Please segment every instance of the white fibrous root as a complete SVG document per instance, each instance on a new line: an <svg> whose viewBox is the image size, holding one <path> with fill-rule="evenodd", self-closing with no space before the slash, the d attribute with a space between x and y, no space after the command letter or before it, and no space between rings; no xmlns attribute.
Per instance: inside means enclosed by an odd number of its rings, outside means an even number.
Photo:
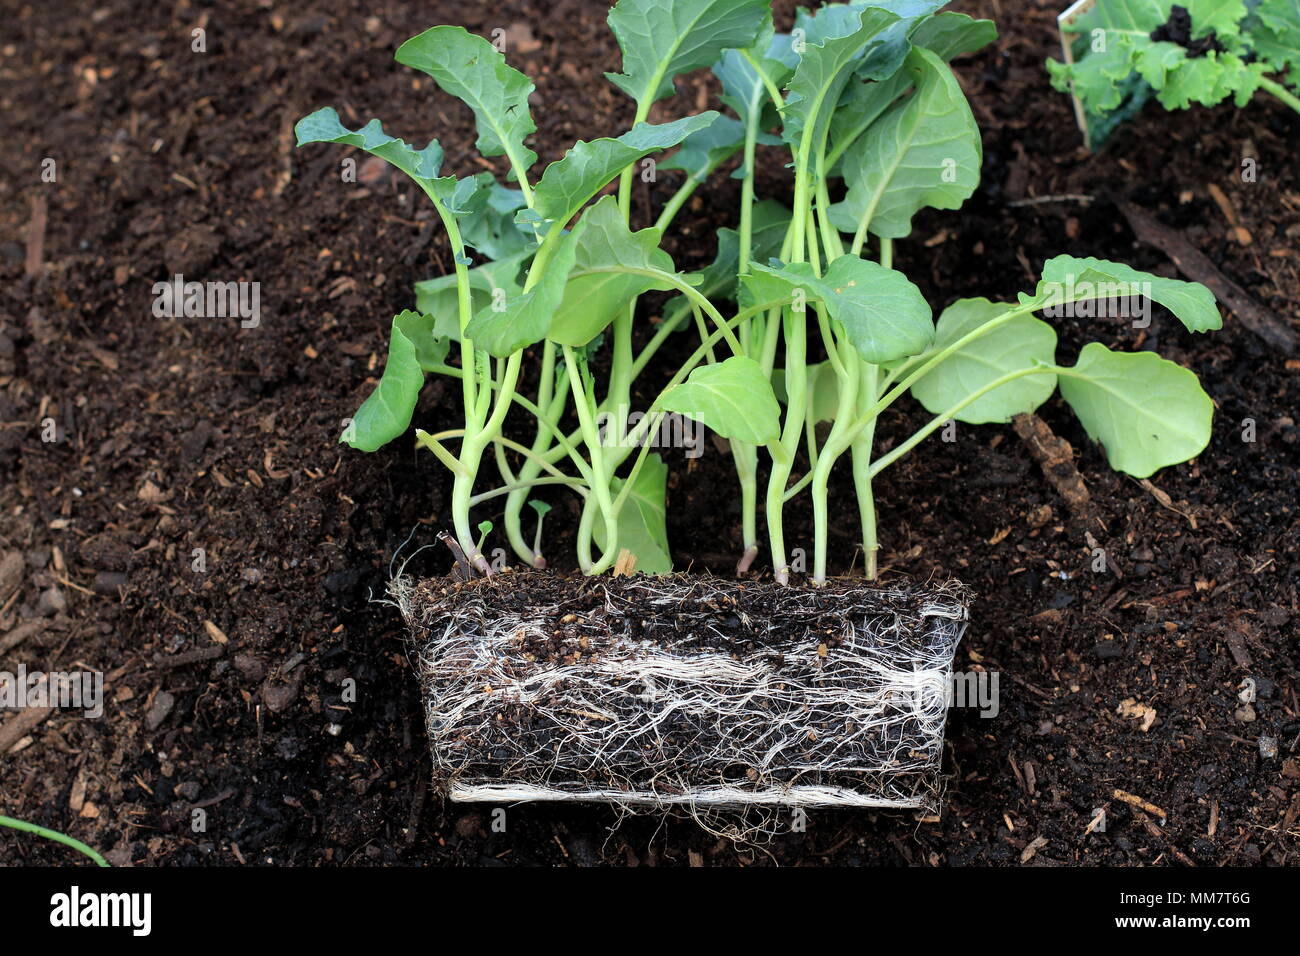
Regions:
<svg viewBox="0 0 1300 956"><path fill-rule="evenodd" d="M392 594L409 624L422 687L436 782L453 801L597 801L633 808L683 809L692 815L715 808L774 807L937 808L945 722L954 651L965 629L970 595L959 585L888 590L860 581L836 581L819 588L746 583L696 576L567 579L530 570L464 583L393 581Z"/></svg>

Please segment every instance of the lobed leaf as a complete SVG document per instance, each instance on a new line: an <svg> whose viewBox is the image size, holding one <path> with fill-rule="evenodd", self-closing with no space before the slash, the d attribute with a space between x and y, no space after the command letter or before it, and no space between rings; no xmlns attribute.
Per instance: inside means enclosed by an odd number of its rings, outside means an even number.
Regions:
<svg viewBox="0 0 1300 956"><path fill-rule="evenodd" d="M379 383L359 408L341 436L340 441L362 451L372 452L401 435L409 428L424 380L425 370L444 361L448 351L446 340L433 338L432 317L407 310L392 320L387 361Z"/></svg>
<svg viewBox="0 0 1300 956"><path fill-rule="evenodd" d="M311 143L324 142L353 146L387 161L421 185L425 186L438 179L445 152L435 138L423 149L417 150L402 140L384 133L380 121L374 118L358 131L349 130L340 122L336 109L325 107L299 120L295 126L296 143L298 147Z"/></svg>
<svg viewBox="0 0 1300 956"><path fill-rule="evenodd" d="M660 125L641 123L619 137L579 142L560 159L547 167L535 189L535 209L540 218L565 224L601 189L615 178L629 165L650 154L679 144L689 135L710 125L719 115L715 110Z"/></svg>
<svg viewBox="0 0 1300 956"><path fill-rule="evenodd" d="M679 74L709 66L728 48L744 49L753 45L764 24L770 22L769 0L620 0L609 12L608 23L623 53L623 70L621 74L607 73L606 77L643 108L674 93L674 78Z"/></svg>
<svg viewBox="0 0 1300 956"><path fill-rule="evenodd" d="M529 112L528 100L535 87L527 77L507 64L503 55L488 41L457 26L436 26L406 41L395 52L397 62L429 74L441 89L465 102L475 114L478 137L476 146L484 157L507 155L513 172L526 172L537 159L536 154L524 145L524 139L537 130Z"/></svg>
<svg viewBox="0 0 1300 956"><path fill-rule="evenodd" d="M1165 307L1177 317L1189 331L1198 332L1221 329L1222 321L1213 293L1202 284L1154 276L1122 264L1094 258L1079 258L1063 255L1052 258L1045 265L1034 296L1046 307L1099 298L1144 295Z"/></svg>
<svg viewBox="0 0 1300 956"><path fill-rule="evenodd" d="M1250 34L1255 52L1266 61L1273 71L1291 71L1290 81L1295 85L1297 78L1294 72L1300 68L1300 5L1291 0L1263 0L1254 8L1250 24Z"/></svg>

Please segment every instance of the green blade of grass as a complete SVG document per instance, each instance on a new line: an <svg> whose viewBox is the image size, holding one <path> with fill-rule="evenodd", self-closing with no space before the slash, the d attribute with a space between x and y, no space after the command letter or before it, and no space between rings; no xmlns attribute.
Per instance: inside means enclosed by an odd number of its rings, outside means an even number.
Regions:
<svg viewBox="0 0 1300 956"><path fill-rule="evenodd" d="M97 852L82 842L58 832L31 823L0 815L0 826L6 826L24 832L28 832L73 848L88 857L101 867L109 867L108 862Z"/></svg>

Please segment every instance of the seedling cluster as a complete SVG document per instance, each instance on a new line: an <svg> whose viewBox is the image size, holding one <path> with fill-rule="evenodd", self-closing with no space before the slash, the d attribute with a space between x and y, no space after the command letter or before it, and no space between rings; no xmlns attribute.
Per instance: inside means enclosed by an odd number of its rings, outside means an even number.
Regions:
<svg viewBox="0 0 1300 956"><path fill-rule="evenodd" d="M506 183L488 173L446 174L437 140L419 150L385 133L378 119L352 131L327 107L297 123L298 144L329 142L360 148L402 169L428 197L446 230L455 272L417 285L417 308L394 317L385 372L342 436L354 448L372 451L408 431L426 374L458 378L464 417L456 426L415 435L453 474L451 517L458 546L480 572L491 571L471 512L478 503L503 496L504 531L520 560L542 567L545 505L534 497L542 486L562 486L581 496L576 558L587 574L610 570L625 549L647 573L672 568L665 526L667 466L644 440L673 412L701 422L729 443L742 502L743 569L758 555L761 512L774 575L784 583L791 575L782 517L791 498L810 495L815 522L813 578L826 580L831 470L848 457L870 578L878 548L874 479L946 422L999 423L1034 410L1058 390L1117 469L1139 477L1197 455L1209 441L1212 406L1193 373L1150 352L1124 353L1090 342L1071 364L1057 363L1057 333L1035 313L1105 297L1145 296L1167 308L1192 332L1221 327L1214 297L1199 285L1147 275L1116 263L1063 255L1046 262L1037 285L1009 303L963 298L935 316L917 287L893 265L893 242L907 238L919 209L956 209L977 189L982 158L980 133L949 61L995 39L993 23L944 10L942 0L834 4L799 12L791 33L775 32L768 0L620 0L607 18L623 53L622 71L606 75L637 107L630 131L579 143L538 174L529 146L533 84L490 43L455 26L437 26L401 44L396 60L423 73L474 111L482 157L505 157ZM681 272L660 245L690 196L738 154L742 197L733 228L719 229L714 262L698 273ZM716 75L724 109L649 123L652 105L673 94L675 77L706 67ZM698 347L660 386L644 417L630 424L633 388L671 336L696 335ZM661 210L635 210L650 227L634 230L634 181L643 160L676 147L657 167L685 172L683 184ZM934 417L883 454L874 445L879 417L908 394ZM756 194L759 147L781 149L793 179L792 206ZM653 329L637 300L651 290L674 294ZM531 415L531 432L510 436L504 427L512 407ZM608 349L608 372L597 379L590 359ZM527 506L536 511L536 533L524 530Z"/></svg>
<svg viewBox="0 0 1300 956"><path fill-rule="evenodd" d="M1084 109L1090 141L1100 143L1116 124L1146 103L1152 91L1165 109L1187 109L1194 103L1212 107L1231 97L1237 107L1244 107L1257 91L1265 91L1300 113L1300 4L1293 0L1183 0L1099 0L1070 27L1070 63L1047 61L1055 87L1075 94Z"/></svg>

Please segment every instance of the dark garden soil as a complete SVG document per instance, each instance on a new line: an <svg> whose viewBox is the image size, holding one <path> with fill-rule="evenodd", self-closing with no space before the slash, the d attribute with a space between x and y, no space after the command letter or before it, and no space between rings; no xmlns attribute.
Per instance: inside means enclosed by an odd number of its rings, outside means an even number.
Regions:
<svg viewBox="0 0 1300 956"><path fill-rule="evenodd" d="M468 112L390 59L398 42L439 21L507 31L511 61L538 81L536 150L550 162L576 139L625 130L633 110L600 75L618 63L601 2L400 3L390 0L45 3L5 0L0 11L0 120L8 153L0 183L0 611L0 670L100 668L108 677L105 716L6 712L0 719L0 812L67 831L124 864L1018 864L1288 864L1300 854L1300 707L1297 701L1299 365L1228 318L1223 333L1193 337L1162 313L1143 331L1122 320L1060 320L1063 358L1091 336L1128 349L1152 346L1198 372L1218 407L1211 447L1197 460L1140 482L1114 474L1057 399L1040 414L1075 449L1096 513L1072 516L1011 427L959 428L954 444L932 440L879 483L887 574L961 579L979 595L957 666L1000 674L1000 714L955 709L948 730L948 799L943 814L824 812L760 850L734 847L685 820L621 819L609 807L516 807L495 834L486 807L446 804L433 793L416 689L394 609L379 604L395 553L410 556L447 522L447 483L435 461L402 440L369 457L337 445L337 433L381 371L390 316L412 303L411 283L449 268L444 240L404 181L362 161L359 183L341 183L339 149L293 149L293 120L331 103L354 125L376 116L409 141L438 135L455 170L474 169ZM998 19L1003 39L958 67L986 136L985 185L960 213L927 213L897 258L938 309L959 296L1014 297L1057 252L1111 257L1173 276L1167 257L1137 242L1117 204L1129 200L1186 237L1256 299L1295 327L1300 300L1300 118L1262 95L1247 108L1164 113L1153 104L1094 157L1082 152L1068 99L1050 89L1041 61L1056 52L1055 3L973 0L955 7ZM729 573L741 549L728 456L711 450L695 462L670 458L670 535L679 567ZM179 272L188 279L260 282L262 323L154 318L152 284ZM730 221L739 187L726 178L693 202L669 248L689 268L712 257L701 237ZM0 864L65 862L69 850L0 830ZM858 535L851 490L840 484L832 552L848 572ZM426 390L419 421L451 422L457 395L435 381ZM654 119L706 105L707 82L692 77ZM439 546L412 556L407 573L445 574L450 558ZM812 548L808 509L791 509L789 541ZM779 162L772 158L768 193L782 197ZM1242 182L1242 158L1256 160L1258 182ZM207 52L191 52L194 27L205 27ZM897 441L907 422L886 422L882 440ZM57 183L41 182L43 159L56 161ZM1093 572L1094 547L1106 550L1109 571ZM1258 698L1246 707L1237 695L1249 678ZM206 810L206 832L192 832L194 809Z"/></svg>

